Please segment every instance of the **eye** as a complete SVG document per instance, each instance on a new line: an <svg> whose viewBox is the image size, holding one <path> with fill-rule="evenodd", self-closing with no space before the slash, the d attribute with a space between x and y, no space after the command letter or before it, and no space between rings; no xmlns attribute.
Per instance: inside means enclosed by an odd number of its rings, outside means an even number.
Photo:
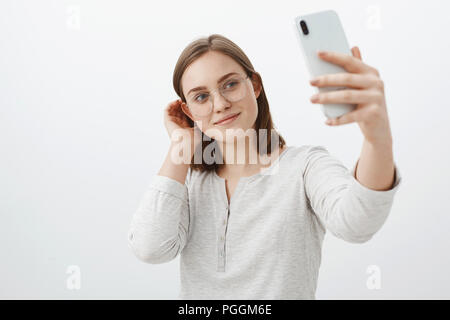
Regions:
<svg viewBox="0 0 450 320"><path fill-rule="evenodd" d="M199 97L207 95L203 93L201 94L200 94L196 96L195 96L194 100L197 102L201 102L204 100L202 99L203 100L198 100Z"/></svg>
<svg viewBox="0 0 450 320"><path fill-rule="evenodd" d="M232 81L227 82L224 87L226 88L224 89L228 89L234 87L238 82L234 80L230 80ZM232 85L229 87L227 86Z"/></svg>

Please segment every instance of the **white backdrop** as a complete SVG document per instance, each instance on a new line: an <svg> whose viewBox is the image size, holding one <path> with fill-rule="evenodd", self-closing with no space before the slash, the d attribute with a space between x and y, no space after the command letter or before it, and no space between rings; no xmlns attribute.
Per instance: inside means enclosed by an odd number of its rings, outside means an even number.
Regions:
<svg viewBox="0 0 450 320"><path fill-rule="evenodd" d="M364 244L349 244L326 232L316 299L450 299L449 167L450 109L448 94L450 45L447 34L450 30L447 1L192 1L69 1L53 0L30 1L4 0L0 2L0 293L2 299L117 299L175 299L179 289L179 258L162 265L146 264L137 259L127 247L127 232L131 218L152 176L158 172L168 150L169 140L163 124L163 108L177 97L172 87L172 73L178 56L188 43L198 37L218 33L230 38L244 50L262 77L276 127L291 145L315 144L325 146L349 168L358 159L363 138L356 124L339 127L327 127L319 106L308 102L315 89L308 84L309 76L291 25L295 16L333 8L339 14L351 46L359 45L364 62L379 69L386 86L386 95L394 141L394 157L403 177L403 184L396 196L390 217L372 240ZM373 264L379 272L380 287L374 289L367 285Z"/></svg>

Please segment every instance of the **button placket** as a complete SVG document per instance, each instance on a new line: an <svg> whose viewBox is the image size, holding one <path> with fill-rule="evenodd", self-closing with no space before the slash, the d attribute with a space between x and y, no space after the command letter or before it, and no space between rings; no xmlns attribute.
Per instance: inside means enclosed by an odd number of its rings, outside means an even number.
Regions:
<svg viewBox="0 0 450 320"><path fill-rule="evenodd" d="M227 206L225 216L222 221L221 228L219 228L220 232L220 234L218 238L218 271L224 271L225 267L225 244L226 236L227 218L229 210L229 206Z"/></svg>

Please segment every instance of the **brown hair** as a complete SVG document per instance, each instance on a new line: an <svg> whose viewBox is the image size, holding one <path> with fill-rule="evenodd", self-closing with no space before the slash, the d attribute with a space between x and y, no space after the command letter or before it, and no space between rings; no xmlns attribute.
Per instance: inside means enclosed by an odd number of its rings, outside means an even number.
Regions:
<svg viewBox="0 0 450 320"><path fill-rule="evenodd" d="M275 130L269 108L269 104L263 86L261 76L254 69L249 59L240 47L222 35L217 34L213 34L209 36L197 39L190 43L182 52L176 64L173 75L173 86L175 91L182 101L186 103L181 84L181 79L185 70L191 63L202 55L209 51L217 51L227 55L232 58L243 67L250 79L253 79L253 75L256 75L258 81L261 86L261 91L257 99L258 113L254 128L257 133L261 129L267 129L267 146L265 149L269 155L277 147L271 143L273 134L278 135L278 147L282 148L286 143L282 136ZM195 164L192 157L190 166L192 170L207 171L211 171L224 165L218 160L221 155L216 153L214 155L214 161L210 164L204 162L203 154L206 147L212 143L216 143L214 139L208 137L210 141L203 141L204 134L202 131L201 158L201 163ZM258 154L262 154L259 149L260 143L260 135L256 134ZM186 117L191 127L194 127L194 122L188 117ZM221 150L216 146L215 150Z"/></svg>

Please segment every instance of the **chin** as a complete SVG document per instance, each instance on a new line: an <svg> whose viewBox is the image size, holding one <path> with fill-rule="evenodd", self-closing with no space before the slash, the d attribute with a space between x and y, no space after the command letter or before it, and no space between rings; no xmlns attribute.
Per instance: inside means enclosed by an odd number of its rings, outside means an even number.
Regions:
<svg viewBox="0 0 450 320"><path fill-rule="evenodd" d="M226 129L222 131L223 139L220 139L220 141L232 144L237 140L238 142L243 141L248 137L249 139L252 134L256 135L252 138L256 141L257 137L257 133L256 132L251 126L248 127L237 126L235 127L226 128ZM226 130L230 130L229 134L230 136L228 140L230 141L227 141ZM233 131L236 130L235 132Z"/></svg>

